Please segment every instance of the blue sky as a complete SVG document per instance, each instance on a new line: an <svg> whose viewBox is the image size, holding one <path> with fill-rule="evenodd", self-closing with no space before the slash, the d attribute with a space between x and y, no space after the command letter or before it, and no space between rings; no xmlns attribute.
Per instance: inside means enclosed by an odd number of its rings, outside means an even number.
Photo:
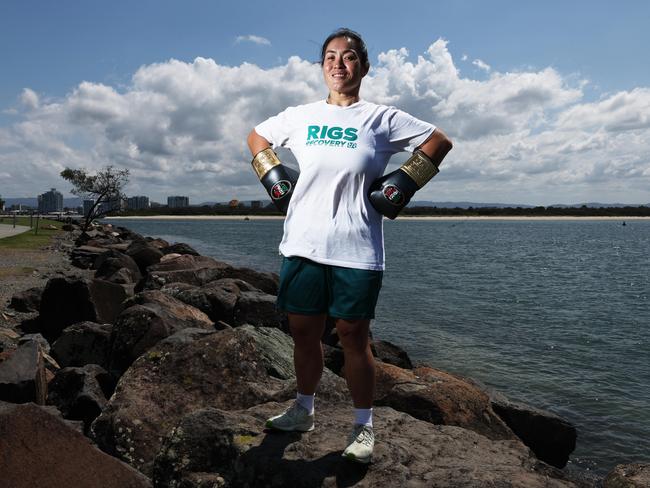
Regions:
<svg viewBox="0 0 650 488"><path fill-rule="evenodd" d="M135 81L134 74L158 64L173 70L191 66L192 84L203 75L196 58L210 59L214 84L219 85L223 71L247 63L258 69L259 84L254 89L265 93L264 73L272 77L275 69L294 77L290 57L316 61L322 39L336 27L349 26L365 36L374 70L366 81L370 98L380 101L399 99L404 108L428 106L415 114L439 124L466 147L449 160L450 171L439 191L424 191L423 196L436 200L503 200L543 204L592 200L650 203L649 167L646 143L650 138L644 117L650 80L649 46L650 2L558 1L536 2L497 1L397 2L299 2L133 1L4 1L0 5L0 165L0 194L7 196L31 196L50 186L65 186L57 176L60 167L86 162L90 168L100 165L100 160L132 167L133 192L149 193L160 200L173 186L162 175L185 158L163 160L160 152L147 156L142 140L120 138L120 142L136 147L128 158L107 151L117 120L89 134L87 124L70 118L84 93L94 100L102 87L129 100L147 90L172 100L172 95L148 79L145 90ZM446 42L435 49L451 59L459 77L443 96L448 103L465 96L452 117L442 103L427 98L426 90L408 94L383 92L374 88L391 70L377 58L405 47L407 51L392 67L414 65L438 39ZM518 123L503 123L504 129L489 134L465 128L462 112L475 113L495 88L519 90L530 82L541 89L548 104L540 108L526 105L527 115ZM508 151L528 161L561 134L563 144L572 144L566 131L575 131L575 138L593 140L592 155L605 144L613 157L633 140L637 153L626 152L616 168L596 159L588 163L566 160L571 176L551 164L552 154L529 166L506 163L502 152L481 160L475 149L488 142L493 151ZM232 160L248 158L240 145L221 162L216 149L224 142L215 135L210 151L191 160L184 173L197 174L197 181L214 177L224 193L233 184L241 197L262 196L244 165L239 180ZM41 187L11 169L21 157L31 160L35 171L42 171ZM308 101L320 94L315 80L309 90L297 93L293 104L290 89L278 98L289 105ZM201 187L184 178L192 201L215 200L208 186ZM273 106L250 114L246 127L273 113ZM137 123L127 113L119 113L120 126ZM591 122L583 130L573 123L580 114ZM188 128L178 133L165 133L172 145ZM494 123L488 114L469 125ZM161 172L157 177L141 178L148 168ZM617 127L617 143L609 142L610 127ZM629 103L625 111L613 113L619 103ZM559 181L563 184L551 190L543 185ZM477 177L467 184L474 163ZM230 83L237 83L234 72L228 71ZM183 96L172 103L187 102L196 107ZM231 96L248 97L248 93L238 92ZM301 64L305 77L310 68ZM237 138L246 131L243 123ZM468 92L475 85L483 90ZM173 76L166 71L155 76ZM168 64L174 59L184 64Z"/></svg>

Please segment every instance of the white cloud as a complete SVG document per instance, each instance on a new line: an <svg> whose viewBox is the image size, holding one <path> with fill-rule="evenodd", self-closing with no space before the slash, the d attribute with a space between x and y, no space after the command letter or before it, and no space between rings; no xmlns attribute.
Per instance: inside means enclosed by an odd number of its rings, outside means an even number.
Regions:
<svg viewBox="0 0 650 488"><path fill-rule="evenodd" d="M480 59L476 59L472 61L472 64L476 66L480 69L484 71L489 72L491 71L491 67L486 63Z"/></svg>
<svg viewBox="0 0 650 488"><path fill-rule="evenodd" d="M30 109L34 109L38 108L39 104L39 97L37 93L32 90L28 88L24 88L22 93L20 97L21 102L26 108Z"/></svg>
<svg viewBox="0 0 650 488"><path fill-rule="evenodd" d="M263 37L254 35L246 35L244 36L238 36L235 40L236 43L247 42L251 42L255 44L262 45L271 45L271 41Z"/></svg>
<svg viewBox="0 0 650 488"><path fill-rule="evenodd" d="M24 90L20 100L29 110L17 113L18 123L0 129L0 167L11 176L9 186L0 188L4 196L33 196L51 187L67 188L58 174L66 166L94 169L110 164L131 169L130 194L149 194L154 200L163 201L168 194L187 194L194 201L260 198L264 193L251 168L245 137L254 125L289 106L321 99L327 94L318 65L292 56L285 64L267 69L246 63L233 67L219 65L213 59L197 58L190 63L175 60L143 66L133 75L130 85L120 90L100 83L82 82L61 100L40 99L31 89ZM455 146L438 177L418 194L417 199L498 201L547 204L590 200L648 203L650 199L650 87L642 87L587 103L582 101L584 82L563 76L552 68L512 72L491 71L487 79L478 80L461 76L444 40L435 41L422 55L413 58L405 48L382 52L364 82L361 95L367 100L394 105L438 125L453 138ZM291 162L285 150L281 156Z"/></svg>

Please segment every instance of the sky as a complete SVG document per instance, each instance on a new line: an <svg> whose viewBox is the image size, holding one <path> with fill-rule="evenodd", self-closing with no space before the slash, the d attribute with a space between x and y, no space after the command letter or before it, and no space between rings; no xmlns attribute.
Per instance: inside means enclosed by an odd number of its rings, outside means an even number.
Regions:
<svg viewBox="0 0 650 488"><path fill-rule="evenodd" d="M440 127L455 142L437 177L416 194L415 200L485 202L541 205L588 202L650 204L650 65L647 52L650 45L650 3L644 0L600 1L413 0L344 2L161 0L137 1L3 0L0 4L0 194L4 197L33 197L53 187L69 197L71 186L58 175L66 167L94 170L110 165L131 170L126 195L144 195L163 203L168 195L186 195L193 202L263 199L266 194L252 170L245 137L257 123L291 106L323 99L327 93L318 62L321 42L336 28L349 27L361 33L368 46L371 68L362 85L361 97L371 102L393 105ZM396 169L409 155L396 155L386 171ZM290 166L296 163L289 152L281 148L278 155Z"/></svg>

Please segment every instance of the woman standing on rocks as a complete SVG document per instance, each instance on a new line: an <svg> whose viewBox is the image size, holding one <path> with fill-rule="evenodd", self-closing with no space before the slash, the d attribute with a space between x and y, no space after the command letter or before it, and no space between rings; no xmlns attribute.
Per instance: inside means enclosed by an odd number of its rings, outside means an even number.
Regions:
<svg viewBox="0 0 650 488"><path fill-rule="evenodd" d="M348 29L339 29L326 39L321 48L321 69L329 92L327 100L289 108L259 124L249 135L248 144L253 156L253 167L278 208L286 212L283 237L279 248L283 257L277 303L279 308L287 312L294 343L294 363L297 380L297 400L287 411L267 420L266 427L287 431L311 431L314 427L314 395L323 371L323 352L321 342L327 316L334 318L345 359L345 375L355 409L354 427L342 456L363 463L370 462L374 445L372 410L375 382L374 362L369 343L369 324L373 317L384 271L383 214L393 219L410 199L438 170L438 166L453 145L440 129L393 107L370 103L359 98L361 82L369 70L367 49L360 35ZM271 146L284 146L292 151L299 163L300 175L297 185L272 151ZM390 156L403 151L413 152L413 156L399 169L382 177Z"/></svg>

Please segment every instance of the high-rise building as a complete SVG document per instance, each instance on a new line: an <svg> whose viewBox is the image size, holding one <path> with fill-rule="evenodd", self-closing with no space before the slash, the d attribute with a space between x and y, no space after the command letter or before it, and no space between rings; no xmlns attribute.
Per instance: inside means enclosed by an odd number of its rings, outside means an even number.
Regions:
<svg viewBox="0 0 650 488"><path fill-rule="evenodd" d="M127 209L136 209L134 210L146 209L150 207L149 198L146 196L135 196L127 198Z"/></svg>
<svg viewBox="0 0 650 488"><path fill-rule="evenodd" d="M189 205L189 197L183 196L169 196L167 199L167 203L169 208L177 208L188 207Z"/></svg>
<svg viewBox="0 0 650 488"><path fill-rule="evenodd" d="M87 217L93 206L96 200L92 199L85 199L87 200L83 200L83 213L84 217Z"/></svg>
<svg viewBox="0 0 650 488"><path fill-rule="evenodd" d="M38 196L38 209L40 213L63 212L63 195L54 188L51 189L51 190L42 194Z"/></svg>
<svg viewBox="0 0 650 488"><path fill-rule="evenodd" d="M111 212L118 211L122 210L125 206L125 201L118 197L109 197L99 205L99 214L103 215L107 214Z"/></svg>

